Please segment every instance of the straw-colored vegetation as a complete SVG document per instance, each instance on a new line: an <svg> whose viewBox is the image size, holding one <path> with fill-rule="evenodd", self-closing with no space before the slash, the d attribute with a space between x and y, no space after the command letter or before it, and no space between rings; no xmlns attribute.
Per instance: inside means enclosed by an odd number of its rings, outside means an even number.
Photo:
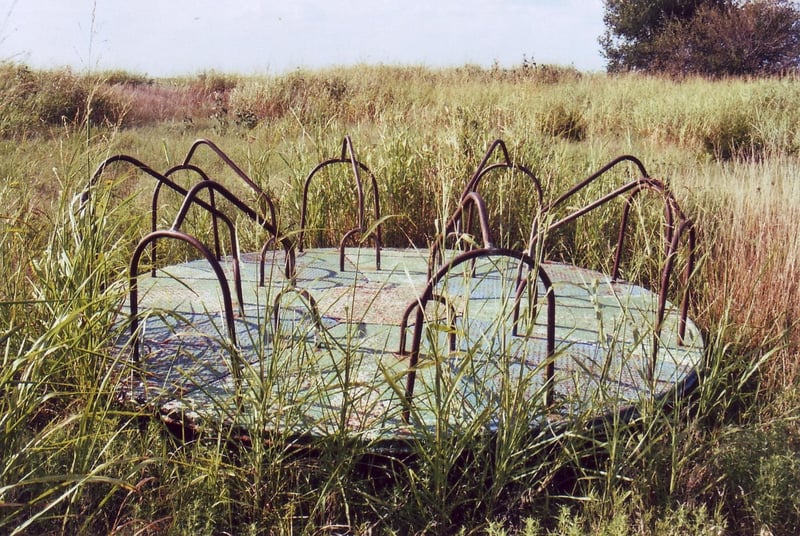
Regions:
<svg viewBox="0 0 800 536"><path fill-rule="evenodd" d="M465 67L447 70L366 66L272 77L236 77L215 73L175 80L152 80L128 73L37 72L20 65L0 65L0 497L0 533L372 533L613 534L795 534L800 527L799 347L800 215L800 83L793 78L677 82L655 77L588 75L564 68L526 64L512 70ZM111 154L128 153L162 171L180 161L194 138L211 138L275 198L284 230L297 228L303 180L315 163L338 154L343 135L351 135L359 155L379 177L388 245L426 245L493 139L505 139L514 159L539 175L548 200L619 154L639 156L653 176L665 179L701 232L702 261L697 269L692 315L706 332L710 351L698 393L669 413L648 407L635 428L611 425L605 437L587 437L579 427L555 443L545 437L508 439L495 453L461 438L417 445L418 462L383 484L356 471L356 453L345 434L320 443L320 455L312 460L294 457L281 443L258 443L250 450L231 450L222 431L217 439L187 446L168 437L154 420L118 405L113 365L114 311L125 291L128 255L148 227L145 199L137 193L152 184L110 174L94 193L91 220L76 211L75 200L99 162ZM616 232L611 213L602 212L554 240L551 254L606 270ZM531 220L530 193L516 184L499 182L487 190L498 235L509 244L525 243ZM639 230L626 276L653 282L648 226ZM344 208L324 201L337 184L313 192L318 228L340 227ZM242 231L243 247L253 249L259 239ZM633 169L615 174L616 184L632 176ZM459 452L473 452L474 460L459 459Z"/></svg>

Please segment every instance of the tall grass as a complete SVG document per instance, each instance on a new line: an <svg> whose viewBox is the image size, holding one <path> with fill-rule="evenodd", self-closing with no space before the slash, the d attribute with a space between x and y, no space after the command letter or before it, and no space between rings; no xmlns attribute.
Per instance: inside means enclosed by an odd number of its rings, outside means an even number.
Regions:
<svg viewBox="0 0 800 536"><path fill-rule="evenodd" d="M568 69L526 65L508 70L467 67L445 70L386 66L293 73L282 77L247 78L213 73L177 80L149 80L125 73L38 72L6 63L0 70L0 137L0 229L0 524L4 532L154 533L213 532L285 533L485 531L496 534L614 534L795 532L800 522L797 455L799 271L798 202L797 82L794 78L676 82L651 77L587 75ZM393 460L365 477L358 462L364 451L341 434L318 444L318 457L301 457L284 442L255 441L251 449L229 450L230 430L187 445L173 440L148 416L117 404L112 345L130 249L146 230L141 193L151 186L125 170L98 186L90 218L79 216L73 202L95 167L106 155L124 151L162 170L181 161L193 138L210 137L277 199L283 229L297 228L304 176L320 160L338 155L343 135L351 134L359 157L376 173L387 223L386 245L427 244L436 234L490 141L499 137L507 142L513 159L538 175L548 200L620 153L632 153L642 159L652 175L665 179L702 232L703 259L696 272L694 315L706 333L709 349L700 387L693 400L668 400L645 408L633 427L611 420L601 435L577 427L561 437L525 435L528 428L510 427L498 443L486 444L469 435L415 444L416 465ZM607 270L619 208L612 206L553 239L550 254ZM499 235L510 244L525 243L532 208L515 178L503 177L486 185ZM659 240L652 234L657 208L644 203L625 275L651 282ZM349 205L325 212L315 204L322 230L347 226ZM632 169L619 169L601 189L632 179ZM350 177L333 175L328 193L348 190ZM257 247L259 235L241 234L245 249Z"/></svg>

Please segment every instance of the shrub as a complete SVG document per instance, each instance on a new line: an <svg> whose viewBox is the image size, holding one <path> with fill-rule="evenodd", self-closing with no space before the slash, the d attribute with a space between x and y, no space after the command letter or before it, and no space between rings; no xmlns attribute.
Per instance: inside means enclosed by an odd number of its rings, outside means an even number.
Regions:
<svg viewBox="0 0 800 536"><path fill-rule="evenodd" d="M133 73L125 70L112 70L101 73L97 76L97 80L101 83L109 85L125 85L130 86L153 85L155 81L145 75L137 73Z"/></svg>
<svg viewBox="0 0 800 536"><path fill-rule="evenodd" d="M0 89L5 110L0 123L0 134L5 136L24 135L44 126L80 124L88 120L97 125L120 124L123 118L125 105L117 96L93 77L76 75L67 69L51 71L33 71L23 65L6 65L0 72Z"/></svg>
<svg viewBox="0 0 800 536"><path fill-rule="evenodd" d="M555 137L559 137L569 141L582 141L586 136L587 125L583 113L573 106L559 103L547 109L541 123L541 130L543 134Z"/></svg>
<svg viewBox="0 0 800 536"><path fill-rule="evenodd" d="M800 478L800 451L796 439L785 426L773 429L759 430L734 430L719 447L718 455L714 457L714 465L720 479L720 493L724 495L729 508L736 510L740 519L750 519L757 531L767 529L775 534L796 534L800 526L800 501L795 490Z"/></svg>
<svg viewBox="0 0 800 536"><path fill-rule="evenodd" d="M728 111L713 117L706 126L702 135L702 144L706 153L720 160L727 160L737 157L756 157L762 154L765 148L746 112Z"/></svg>

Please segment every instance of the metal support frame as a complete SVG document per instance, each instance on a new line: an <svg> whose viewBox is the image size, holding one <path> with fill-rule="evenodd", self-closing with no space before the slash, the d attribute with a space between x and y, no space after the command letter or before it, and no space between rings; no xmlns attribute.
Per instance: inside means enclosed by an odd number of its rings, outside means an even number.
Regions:
<svg viewBox="0 0 800 536"><path fill-rule="evenodd" d="M91 178L88 186L81 195L81 206L85 206L89 199L91 192L110 165L119 162L129 164L157 181L151 201L151 232L156 231L158 224L158 201L161 189L165 186L184 198L188 196L190 190L176 183L170 176L182 170L191 171L199 175L202 184L206 184L202 189L209 189L209 201L207 202L193 195L191 202L211 213L214 239L214 249L217 259L221 258L221 250L217 226L217 220L222 213L216 207L215 192L222 193L218 188L207 185L209 183L221 184L211 179L201 168L190 163L192 157L198 147L208 146L258 195L259 200L267 205L269 214L268 220L224 187L224 197L252 221L262 227L270 236L265 245L280 243L286 253L285 273L287 278L293 279L295 267L295 244L286 237L281 235L278 230L274 204L262 189L260 188L214 144L207 140L196 140L192 146L183 164L171 168L162 174L135 158L124 154L111 156L101 163ZM155 242L151 246L151 260L154 266L156 261ZM155 266L150 272L155 277Z"/></svg>
<svg viewBox="0 0 800 536"><path fill-rule="evenodd" d="M666 312L667 297L676 259L681 245L681 239L685 237L688 258L682 276L683 295L681 301L679 317L678 342L683 345L691 293L690 279L695 267L696 249L696 232L693 222L686 217L666 184L650 177L641 161L631 155L623 155L611 161L596 172L575 185L548 205L543 212L547 214L570 199L584 188L601 178L613 168L622 163L633 163L642 176L617 188L559 220L548 225L546 229L532 228L529 254L533 255L539 239L545 240L549 233L618 198L625 196L612 272L612 280L618 280L623 246L628 227L630 212L634 199L642 192L649 191L659 195L664 204L665 219L664 230L665 256L658 289L658 303L654 325L651 358L647 371L647 380L653 380L660 339L661 330Z"/></svg>
<svg viewBox="0 0 800 536"><path fill-rule="evenodd" d="M400 353L409 359L402 417L405 422L409 422L416 379L416 370L419 363L422 334L426 321L424 313L427 303L432 300L438 301L442 300L434 291L438 283L459 265L485 257L504 257L515 258L528 267L542 282L546 290L544 297L547 302L547 315L546 340L547 354L545 358L545 402L548 406L554 401L553 382L555 370L555 296L550 279L542 266L537 263L525 252L503 248L490 247L470 250L460 254L441 268L431 277L419 298L407 308L406 313L409 317L412 310L416 310L411 347L409 351L405 353L405 334L406 324L401 325L401 342ZM515 309L523 294L519 286L515 298Z"/></svg>
<svg viewBox="0 0 800 536"><path fill-rule="evenodd" d="M371 182L373 197L375 228L373 235L373 239L375 243L376 259L376 269L380 270L380 252L382 245L382 239L380 215L380 205L377 181L374 175L366 165L359 161L356 157L351 138L347 135L342 142L341 155L337 158L325 160L312 169L305 180L301 207L300 224L298 243L299 251L303 252L307 220L309 187L313 178L323 169L329 166L339 164L350 164L356 188L357 223L355 227L345 232L339 243L340 271L344 271L344 254L347 240L356 235L362 235L367 231L365 217L365 205L363 183L361 179L361 171L367 173Z"/></svg>
<svg viewBox="0 0 800 536"><path fill-rule="evenodd" d="M685 288L680 309L679 342L683 342L691 293L689 286L695 263L696 233L693 222L684 215L667 185L649 176L640 160L627 155L616 158L545 206L540 182L529 169L512 162L504 141L495 140L465 187L456 209L445 226L441 238L432 245L428 268L428 281L421 295L407 306L399 323L400 339L399 354L409 358L402 414L403 421L409 422L424 327L426 306L431 300L446 305L451 328L455 326L456 311L446 298L435 291L437 284L459 265L489 257L506 257L519 261L511 336L518 336L519 308L532 275L545 288L543 296L537 295L531 309L533 316L541 298L546 302L545 404L552 404L555 363L555 325L556 305L553 285L536 252L541 251L549 233L618 198L624 200L611 278L617 281L633 202L641 192L653 192L664 202L664 238L666 252L660 280L651 359L647 368L648 379L653 380L661 328L664 320L668 292L680 247L686 247L688 257L681 281ZM279 243L287 253L285 273L290 285L275 296L272 313L277 335L280 303L287 292L297 293L306 303L318 328L323 326L315 298L308 291L295 287L295 246L302 252L306 225L309 185L319 171L330 165L350 164L354 176L358 217L355 227L345 232L339 244L339 264L343 272L346 242L354 236L366 234L364 190L360 172L368 173L373 193L375 228L371 233L376 249L376 269L380 269L380 252L382 245L379 196L377 180L370 170L356 158L351 139L345 136L340 157L323 161L310 171L304 183L298 244L278 233L275 206L266 194L225 153L209 140L196 140L182 163L161 174L135 158L117 154L101 163L81 197L81 206L85 206L92 190L108 166L117 162L127 163L157 181L151 204L151 231L136 246L129 264L130 327L134 362L139 362L138 276L141 257L150 246L155 276L155 242L165 239L182 241L194 248L214 270L221 291L228 339L235 355L237 346L232 296L229 283L220 263L221 253L218 220L227 225L230 234L235 292L241 308L243 302L236 229L231 219L216 207L217 196L223 198L271 235L261 249L259 283L263 286L267 251ZM478 191L482 180L493 170L517 171L530 178L540 211L534 217L528 249L523 251L497 247L491 239L487 207ZM554 222L539 228L545 217L622 162L638 167L639 178L617 188ZM200 147L207 147L257 194L260 203L266 205L268 217L261 215L193 163L192 159ZM212 217L214 250L182 229L188 210L194 206L206 210ZM474 213L480 228L481 245L461 252L442 266L442 251L449 236L460 237L471 228ZM157 229L158 196L164 186L184 197L171 229ZM188 189L174 183L172 176L180 171L189 171L199 175L200 181ZM233 355L231 365L236 381L240 380L238 356ZM407 334L413 314L412 344L407 351ZM456 349L456 332L453 328L449 342L451 352ZM488 164L497 152L501 162ZM198 197L207 189L208 202ZM525 268L530 275L522 278Z"/></svg>

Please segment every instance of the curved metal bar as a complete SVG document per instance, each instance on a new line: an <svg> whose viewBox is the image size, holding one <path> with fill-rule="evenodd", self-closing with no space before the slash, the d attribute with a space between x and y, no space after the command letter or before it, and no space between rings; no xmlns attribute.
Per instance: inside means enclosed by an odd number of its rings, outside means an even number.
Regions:
<svg viewBox="0 0 800 536"><path fill-rule="evenodd" d="M479 164L473 176L468 180L464 190L462 193L462 198L468 191L477 191L477 184L480 180L480 176L484 174L485 167L487 166L489 160L495 151L499 148L503 155L503 164L507 166L511 166L512 162L507 149L506 145L502 139L495 139L490 145L482 160Z"/></svg>
<svg viewBox="0 0 800 536"><path fill-rule="evenodd" d="M653 179L639 179L630 182L619 188L611 192L565 217L549 225L546 231L549 232L584 215L605 204L615 199L621 195L637 187L644 181L648 181Z"/></svg>
<svg viewBox="0 0 800 536"><path fill-rule="evenodd" d="M473 177L465 190L464 194L470 191L478 192L478 187L482 179L491 172L498 169L505 169L511 171L516 171L521 173L530 178L533 183L537 196L539 208L543 205L543 191L540 182L533 172L524 166L512 163L496 163L482 169Z"/></svg>
<svg viewBox="0 0 800 536"><path fill-rule="evenodd" d="M633 156L629 155L623 155L616 158L588 177L575 185L566 192L550 203L543 211L548 212L597 179L611 169L619 164L626 162L630 162L637 166L642 178L650 178L644 166L640 160Z"/></svg>
<svg viewBox="0 0 800 536"><path fill-rule="evenodd" d="M612 280L618 280L623 244L633 199L642 192L646 190L652 190L662 195L665 207L665 225L664 238L666 245L665 265L662 271L658 292L658 304L654 329L654 340L652 358L654 363L658 348L658 340L665 313L669 283L672 278L674 260L680 245L681 237L688 231L688 259L686 268L683 275L683 284L685 291L682 300L679 317L679 344L683 343L687 321L689 300L691 293L689 278L693 271L696 252L696 236L693 223L686 218L668 188L661 181L647 178L633 182L634 187L630 189L625 205L619 233L614 265L612 273Z"/></svg>
<svg viewBox="0 0 800 536"><path fill-rule="evenodd" d="M677 230L673 233L662 272L660 284L660 291L658 297L658 306L656 322L654 328L654 337L652 367L647 373L654 373L655 361L661 329L666 311L666 305L668 289L681 238L684 233L688 233L688 259L683 274L683 285L685 289L681 302L679 316L678 343L683 345L686 329L689 303L691 295L691 289L688 281L694 269L695 259L696 234L692 220L687 219L681 222ZM652 381L652 375L647 378Z"/></svg>
<svg viewBox="0 0 800 536"><path fill-rule="evenodd" d="M151 201L151 232L157 231L158 226L158 202L163 182L159 181L155 185ZM168 178L174 173L182 169L192 170L201 176L201 180L210 180L203 170L195 166L191 165L187 166L183 165L179 165L169 169L163 175ZM212 222L215 252L217 259L221 259L221 251L218 228L217 217L212 214ZM152 263L151 276L156 277L157 250L156 241L151 243L151 261ZM210 192L209 201L213 210L216 211L216 206L212 191Z"/></svg>
<svg viewBox="0 0 800 536"><path fill-rule="evenodd" d="M406 355L406 332L408 328L408 321L413 310L421 305L419 301L413 301L406 309L401 320L400 327L400 340L398 352L399 355ZM439 294L433 293L430 298L448 307L448 312L452 321L449 327L453 330L450 335L450 351L455 351L456 347L455 332L456 327L455 322L456 314L455 307L447 301L447 299Z"/></svg>
<svg viewBox="0 0 800 536"><path fill-rule="evenodd" d="M622 252L633 200L642 192L648 190L659 193L664 203L665 220L664 229L664 239L666 246L665 259L659 282L657 306L653 332L653 343L650 361L646 373L649 381L653 380L660 339L660 334L666 311L667 296L677 253L684 233L688 233L688 261L683 276L683 284L686 290L682 298L679 316L679 344L683 343L688 314L688 307L691 294L689 278L694 269L696 238L693 224L683 213L668 187L662 182L647 176L642 163L632 157L624 156L613 161L549 205L546 210L551 209L619 163L625 161L633 161L645 175L618 188L547 227L545 234L588 213L620 196L627 194L620 225L612 272L612 280L616 281L619 277ZM540 235L532 231L529 255L534 251L535 244Z"/></svg>
<svg viewBox="0 0 800 536"><path fill-rule="evenodd" d="M530 178L533 183L537 196L539 211L541 214L543 205L543 192L540 181L530 169L524 166L516 164L511 160L508 150L504 142L500 139L496 139L490 146L472 177L471 177L462 193L461 199L471 191L478 192L478 187L482 179L492 171L499 169L504 169L514 172L519 172ZM502 152L502 161L489 165L488 162L492 155L498 150ZM471 209L467 215L465 227L470 229L473 211ZM533 229L537 228L538 214L534 216Z"/></svg>
<svg viewBox="0 0 800 536"><path fill-rule="evenodd" d="M209 195L213 205L213 195L215 191L220 192L229 201L233 204L253 221L259 225L271 235L264 247L280 242L287 254L286 259L285 274L287 278L294 280L295 258L295 246L287 237L280 238L275 217L274 207L270 204L270 212L271 224L261 215L257 213L250 207L227 189L221 186L207 186L204 188L210 188ZM207 176L200 168L191 164L184 164L172 167L167 173L182 170L189 170L196 171L200 176L204 178L204 182L212 182L218 185L220 184ZM261 272L262 278L259 286L263 286L263 259L262 261ZM215 239L217 242L217 247L219 250L219 244L215 229ZM215 218L213 223L217 224ZM263 253L261 258L264 259Z"/></svg>
<svg viewBox="0 0 800 536"><path fill-rule="evenodd" d="M82 207L89 198L91 190L96 184L109 165L118 162L122 162L130 164L158 181L179 194L183 196L187 195L187 190L153 169L136 158L126 155L119 154L109 157L100 164L91 178L87 187L82 193L80 198ZM204 208L208 207L206 203Z"/></svg>
<svg viewBox="0 0 800 536"><path fill-rule="evenodd" d="M161 189L164 185L185 198L188 194L188 190L176 183L167 176L156 171L136 158L126 155L120 154L109 157L100 164L91 178L87 187L80 196L81 208L85 205L89 198L91 191L110 164L121 162L132 165L142 172L155 179L157 183L153 198L157 198ZM277 228L260 217L251 208L229 193L226 197L252 220L258 223L274 236L278 236ZM284 237L281 242L287 252L287 258L286 271L287 277L293 277L294 271L294 245ZM206 210L213 215L222 213L216 210L214 202L211 204L201 199L195 198L193 202ZM185 169L192 169L198 171L202 177L207 177L200 169L184 163ZM158 225L154 211L151 215L151 225ZM155 211L154 207L158 199L154 199L151 204L151 210ZM178 169L169 170L170 174Z"/></svg>
<svg viewBox="0 0 800 536"><path fill-rule="evenodd" d="M465 194L461 199L458 206L443 230L442 236L447 237L452 233L461 234L458 228L461 222L461 217L467 208L476 209L478 213L482 239L484 249L495 249L490 233L488 215L485 204L481 196L477 192L471 191ZM435 265L440 259L440 250L442 246L437 239L431 248L428 266L428 278L430 278Z"/></svg>
<svg viewBox="0 0 800 536"><path fill-rule="evenodd" d="M505 248L486 248L468 251L459 255L439 270L429 281L420 297L414 305L417 309L411 349L409 353L409 370L407 378L402 417L405 422L409 422L416 376L416 369L418 365L424 319L423 313L426 305L433 297L433 290L441 279L447 275L453 268L461 264L475 260L481 257L500 256L515 258L527 265L532 271L536 271L546 288L547 310L547 351L545 372L546 378L546 386L545 401L548 405L553 399L553 389L555 342L555 296L550 279L542 267L535 262L527 253ZM521 295L518 288L517 297Z"/></svg>
<svg viewBox="0 0 800 536"><path fill-rule="evenodd" d="M126 163L132 165L142 172L155 179L157 182L154 192L154 197L151 201L151 232L156 231L157 223L156 207L158 194L162 186L166 186L175 192L182 196L186 196L189 191L173 181L167 176L156 171L149 166L137 159L128 155L118 154L110 157L103 161L98 167L91 178L87 187L82 193L80 199L81 210L89 199L90 193L108 166L115 163L120 162ZM155 264L156 260L156 248L154 242L151 247L151 251L153 267L151 270L151 275L155 276L156 272ZM215 207L199 199L197 203L204 208L213 212Z"/></svg>
<svg viewBox="0 0 800 536"><path fill-rule="evenodd" d="M255 223L259 225L266 231L274 237L277 237L277 229L268 222L262 218L250 207L242 201L221 184L213 180L209 180L198 183L192 188L193 196L192 202L206 208L212 215L217 214L224 217L224 213L217 211L201 200L196 198L197 193L204 189L209 189L216 192L232 204ZM295 264L294 244L286 237L278 238L286 252L286 267L285 274L287 278L293 279Z"/></svg>
<svg viewBox="0 0 800 536"><path fill-rule="evenodd" d="M298 242L298 248L302 253L304 246L304 239L307 221L309 187L314 176L324 168L336 164L351 164L357 192L357 216L358 220L356 228L362 234L365 230L365 215L363 183L359 172L363 171L367 173L371 182L373 194L374 215L376 223L380 221L380 205L378 187L376 177L366 165L356 159L351 138L347 136L343 139L341 156L323 161L313 168L306 178L304 184L300 220L300 228ZM382 245L382 237L381 224L377 223L375 231L376 255L376 268L380 270L380 249Z"/></svg>
<svg viewBox="0 0 800 536"><path fill-rule="evenodd" d="M363 231L357 228L353 228L345 233L340 241L339 248L339 259L340 271L344 271L346 241L357 234L361 234ZM373 235L376 245L376 269L380 271L381 257L381 253L380 237Z"/></svg>
<svg viewBox="0 0 800 536"><path fill-rule="evenodd" d="M129 302L131 325L131 340L133 347L133 362L138 363L140 359L138 333L139 329L138 308L138 268L142 253L150 242L162 238L179 240L187 243L203 255L213 270L217 278L222 294L226 326L228 331L228 337L233 348L237 348L236 331L230 289L225 275L219 263L214 257L213 253L198 239L181 231L171 230L159 230L149 234L142 239L134 250L129 266ZM237 385L240 381L240 373L236 355L232 355L231 368Z"/></svg>
<svg viewBox="0 0 800 536"><path fill-rule="evenodd" d="M477 192L480 181L490 172L496 169L506 169L523 173L532 180L537 193L538 201L538 206L543 206L543 192L540 182L533 172L525 166L514 163L511 159L505 143L500 139L496 139L491 145L475 172L468 182L462 194L462 198L468 192L473 191ZM489 165L487 164L492 155L498 148L502 152L503 158L502 162Z"/></svg>
<svg viewBox="0 0 800 536"><path fill-rule="evenodd" d="M549 357L555 355L555 297L553 289L552 281L543 267L539 263L537 277L541 279L546 290L545 292L547 299L547 316L548 320L546 328L547 346L546 381L548 386L545 395L545 404L549 406L554 402L553 383L555 368L555 361ZM515 297L512 322L512 336L518 336L519 311L523 294L528 284L528 279L520 279ZM536 311L535 307L530 311L535 321ZM517 276L520 277L521 269L521 265Z"/></svg>
<svg viewBox="0 0 800 536"><path fill-rule="evenodd" d="M669 267L669 272L662 272L661 280L658 293L659 297L659 305L656 312L655 337L660 336L660 329L665 311L666 298L668 282L672 274L672 257L676 254L680 238L688 220L682 212L668 188L661 181L646 177L632 181L549 226L546 232L550 232L558 227L574 220L624 194L629 193L624 210L619 232L614 265L612 273L612 279L617 281L619 274L619 268L624 240L629 214L632 199L642 191L649 189L660 193L665 203L665 231L664 236L667 247L665 269ZM682 306L680 325L685 327L683 334L678 334L682 340L685 331L686 318L688 314L688 302ZM695 251L696 241L690 237L689 254L693 266ZM538 235L532 233L532 237L529 253L533 252ZM688 274L684 281L688 293ZM657 345L654 343L653 356L657 353ZM676 229L675 220L679 222Z"/></svg>
<svg viewBox="0 0 800 536"><path fill-rule="evenodd" d="M341 160L346 160L348 156L351 164L356 182L359 203L358 212L359 225L363 231L364 225L364 201L363 184L361 180L359 169L360 167L356 158L354 149L351 138L349 136L345 136L342 142ZM377 196L377 187L373 188Z"/></svg>
<svg viewBox="0 0 800 536"><path fill-rule="evenodd" d="M273 228L277 229L276 209L272 201L263 189L259 186L224 152L215 144L209 140L205 139L197 139L191 146L183 162L184 166L189 165L194 154L199 147L206 146L218 157L238 176L256 193L259 199L267 204L270 214L270 222Z"/></svg>
<svg viewBox="0 0 800 536"><path fill-rule="evenodd" d="M224 213L220 212L215 210L212 215L215 219L219 218L228 226L230 235L231 245L231 254L233 261L233 268L234 282L241 314L244 316L244 301L240 270L240 262L238 242L234 223ZM215 191L224 191L224 187L212 180L208 180L198 183L190 189L185 198L172 225L172 230L179 231L189 210L195 202L197 197L203 190L208 189L211 195Z"/></svg>
<svg viewBox="0 0 800 536"><path fill-rule="evenodd" d="M671 241L674 228L675 213L677 206L663 183L655 179L639 179L634 186L628 193L626 198L618 234L618 239L613 268L611 276L614 281L619 280L619 268L621 263L622 251L630 213L634 199L642 192L649 189L661 194L664 200L665 219L664 232L664 237L665 245L669 245Z"/></svg>
<svg viewBox="0 0 800 536"><path fill-rule="evenodd" d="M345 244L348 238L356 234L361 233L361 229L357 228L353 228L345 233L342 238L340 242L339 249L339 260L340 272L344 272L345 256Z"/></svg>
<svg viewBox="0 0 800 536"><path fill-rule="evenodd" d="M274 237L270 237L265 243L262 247L260 251L259 258L259 286L261 287L265 286L265 272L266 254L269 249L269 247L275 243Z"/></svg>
<svg viewBox="0 0 800 536"><path fill-rule="evenodd" d="M294 293L299 295L306 301L306 305L312 315L315 324L320 331L323 328L321 316L319 312L317 303L312 294L305 289L294 287L286 287L276 295L273 305L273 322L274 326L273 341L273 346L276 342L279 328L279 321L280 301L287 293Z"/></svg>
<svg viewBox="0 0 800 536"><path fill-rule="evenodd" d="M650 382L654 381L657 357L660 340L660 334L666 310L667 293L680 238L684 225L680 224L679 232L674 232L668 248L664 266L662 270L658 299L657 314L653 330L653 339L651 355L646 372L646 379Z"/></svg>
<svg viewBox="0 0 800 536"><path fill-rule="evenodd" d="M467 187L462 197L469 191L473 191L477 193L480 182L489 172L499 169L504 169L514 172L519 172L527 176L532 180L537 197L538 214L534 214L532 229L535 229L538 225L538 220L543 208L543 192L541 184L536 176L527 168L523 166L510 163L497 163L480 169L473 177ZM473 211L471 209L467 214L466 224L465 227L470 229Z"/></svg>
<svg viewBox="0 0 800 536"><path fill-rule="evenodd" d="M200 168L192 164L180 164L171 168L164 172L164 176L168 177L180 171L191 171L199 175L201 181L213 180ZM217 217L212 214L212 230L214 239L215 251L218 259L221 259L221 251L218 226ZM152 230L156 230L156 218L158 191L160 188L160 183L157 183L153 196L153 226ZM209 202L214 209L216 209L213 189L209 193ZM155 249L155 242L152 249Z"/></svg>

